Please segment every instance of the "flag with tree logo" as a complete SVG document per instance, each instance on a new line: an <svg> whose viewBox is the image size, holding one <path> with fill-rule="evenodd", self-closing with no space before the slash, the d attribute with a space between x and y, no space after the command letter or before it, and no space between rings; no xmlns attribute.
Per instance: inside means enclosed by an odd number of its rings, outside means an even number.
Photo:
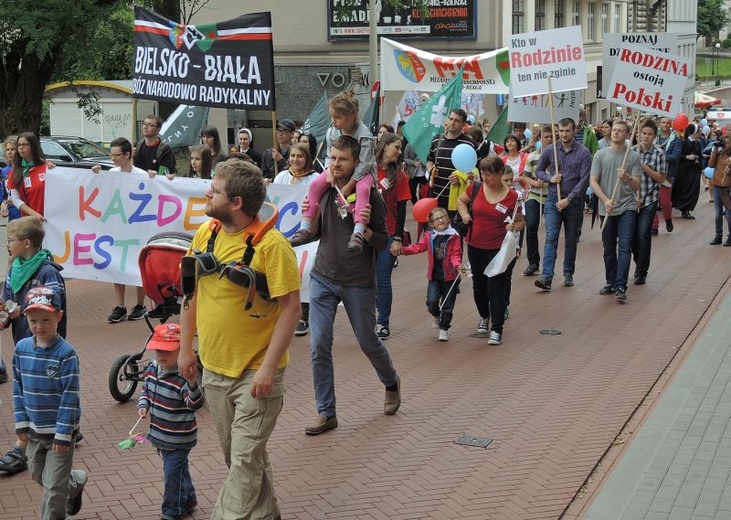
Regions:
<svg viewBox="0 0 731 520"><path fill-rule="evenodd" d="M452 110L461 106L463 67L459 72L413 114L404 126L402 132L412 146L422 162L426 163L427 157L432 141L436 136L444 131L444 122Z"/></svg>

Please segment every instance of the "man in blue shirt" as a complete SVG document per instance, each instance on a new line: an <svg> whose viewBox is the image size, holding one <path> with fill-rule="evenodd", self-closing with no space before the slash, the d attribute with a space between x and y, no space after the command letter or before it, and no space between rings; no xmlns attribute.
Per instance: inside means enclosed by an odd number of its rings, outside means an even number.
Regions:
<svg viewBox="0 0 731 520"><path fill-rule="evenodd" d="M544 291L551 291L560 229L563 223L565 233L565 252L563 270L564 286L570 287L574 285L573 275L575 270L579 223L583 212L584 195L588 186L592 159L589 149L575 141L575 122L569 117L558 122L559 142L546 146L536 168L535 177L549 184L545 213L546 236L543 267L541 276L534 284ZM555 163L554 147L557 147L558 166Z"/></svg>

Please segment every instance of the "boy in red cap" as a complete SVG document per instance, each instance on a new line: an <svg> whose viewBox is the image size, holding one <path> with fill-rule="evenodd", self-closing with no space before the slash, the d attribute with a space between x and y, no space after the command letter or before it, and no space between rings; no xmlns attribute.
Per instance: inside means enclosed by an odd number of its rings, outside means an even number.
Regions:
<svg viewBox="0 0 731 520"><path fill-rule="evenodd" d="M78 356L74 348L56 332L63 315L60 293L49 287L41 286L29 290L26 297L25 314L32 336L20 340L16 346L12 364L14 372L13 395L16 433L20 442L28 442L27 457L33 479L44 487L40 519L63 519L77 514L81 508L83 489L88 477L84 471L72 470L74 448L81 415L79 382L80 376Z"/></svg>
<svg viewBox="0 0 731 520"><path fill-rule="evenodd" d="M204 405L204 397L195 377L188 379L183 377L178 370L177 361L180 348L180 324L167 323L156 326L146 348L154 352L155 361L146 369L142 391L138 403L138 415L143 418L150 414L150 431L147 437L163 459L164 491L161 520L178 520L189 514L197 505L196 494L189 471L188 457L191 449L197 444L197 426L194 412Z"/></svg>

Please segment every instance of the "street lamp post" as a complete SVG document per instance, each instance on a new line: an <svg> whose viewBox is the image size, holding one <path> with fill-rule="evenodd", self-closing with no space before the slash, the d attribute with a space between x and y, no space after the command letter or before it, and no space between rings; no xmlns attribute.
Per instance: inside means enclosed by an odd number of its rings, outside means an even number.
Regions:
<svg viewBox="0 0 731 520"><path fill-rule="evenodd" d="M715 85L719 87L721 83L720 78L719 62L720 52L721 45L720 42L716 42L713 49L713 56L715 64L715 70L716 78Z"/></svg>

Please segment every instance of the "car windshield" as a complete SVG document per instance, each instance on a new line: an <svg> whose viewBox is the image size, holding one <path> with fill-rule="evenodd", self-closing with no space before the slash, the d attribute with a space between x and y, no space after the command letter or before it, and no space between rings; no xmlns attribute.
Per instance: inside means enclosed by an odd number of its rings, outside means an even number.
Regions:
<svg viewBox="0 0 731 520"><path fill-rule="evenodd" d="M90 141L83 140L59 140L64 146L71 149L75 155L82 159L108 156L109 152L100 146Z"/></svg>

